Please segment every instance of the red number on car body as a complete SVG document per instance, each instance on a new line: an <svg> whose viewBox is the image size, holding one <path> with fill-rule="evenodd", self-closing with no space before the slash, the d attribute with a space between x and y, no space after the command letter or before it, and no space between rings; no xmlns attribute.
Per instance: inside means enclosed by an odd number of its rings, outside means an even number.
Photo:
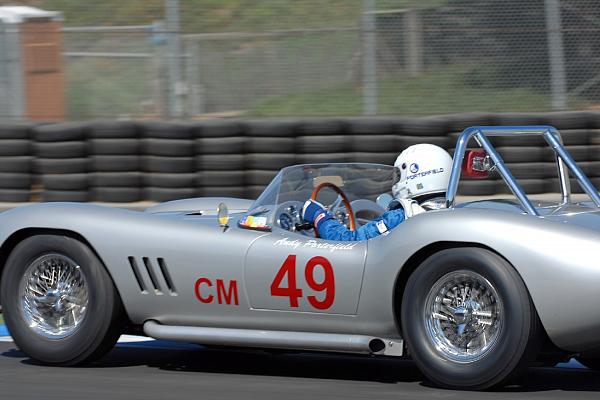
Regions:
<svg viewBox="0 0 600 400"><path fill-rule="evenodd" d="M310 259L306 264L304 274L306 282L311 289L317 292L326 292L324 297L321 301L314 295L307 296L307 300L311 306L319 310L324 310L330 308L333 304L335 297L335 282L333 269L331 264L325 257L317 256ZM275 296L289 297L290 307L295 308L299 307L298 299L303 296L302 289L297 287L296 278L296 255L289 255L277 273L270 287L272 297ZM322 267L324 272L324 278L322 282L317 282L315 278L315 270L318 266ZM287 287L282 287L282 281L287 278Z"/></svg>

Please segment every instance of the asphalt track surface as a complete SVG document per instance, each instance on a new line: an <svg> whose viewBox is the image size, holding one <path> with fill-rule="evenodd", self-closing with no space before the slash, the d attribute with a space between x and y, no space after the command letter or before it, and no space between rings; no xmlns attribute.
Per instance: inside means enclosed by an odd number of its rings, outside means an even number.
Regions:
<svg viewBox="0 0 600 400"><path fill-rule="evenodd" d="M103 359L87 367L63 368L41 366L29 359L11 343L0 343L0 399L145 399L270 399L283 400L306 399L547 399L600 399L600 373L581 368L531 368L522 385L508 387L498 392L464 392L439 389L428 386L412 361L406 360L312 353L270 353L258 350L209 349L188 345L166 347L130 344L120 344Z"/></svg>

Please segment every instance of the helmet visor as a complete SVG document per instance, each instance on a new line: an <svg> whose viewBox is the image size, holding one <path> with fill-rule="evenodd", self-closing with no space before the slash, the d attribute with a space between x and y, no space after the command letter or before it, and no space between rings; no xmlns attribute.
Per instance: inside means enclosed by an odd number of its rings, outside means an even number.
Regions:
<svg viewBox="0 0 600 400"><path fill-rule="evenodd" d="M393 170L393 174L392 178L393 182L392 185L395 185L400 181L401 177L401 171L398 167L394 167Z"/></svg>

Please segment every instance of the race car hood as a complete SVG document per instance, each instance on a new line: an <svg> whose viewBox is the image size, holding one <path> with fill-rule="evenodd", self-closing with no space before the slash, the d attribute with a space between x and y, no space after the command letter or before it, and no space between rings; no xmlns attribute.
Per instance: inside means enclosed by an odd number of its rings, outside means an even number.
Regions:
<svg viewBox="0 0 600 400"><path fill-rule="evenodd" d="M254 200L223 197L205 197L203 198L196 198L177 200L161 203L146 209L145 212L154 214L161 213L172 213L185 214L194 213L195 215L210 216L216 217L217 212L217 208L220 203L224 203L228 208L231 214L240 213L247 211Z"/></svg>

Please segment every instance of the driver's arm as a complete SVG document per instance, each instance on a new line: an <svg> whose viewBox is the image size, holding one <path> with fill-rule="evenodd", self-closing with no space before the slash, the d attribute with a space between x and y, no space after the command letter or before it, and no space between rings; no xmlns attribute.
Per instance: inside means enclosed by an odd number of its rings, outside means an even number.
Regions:
<svg viewBox="0 0 600 400"><path fill-rule="evenodd" d="M379 217L356 229L356 231L351 231L345 226L339 222L319 203L313 200L308 200L305 204L302 211L302 216L305 221L312 223L319 234L321 238L329 240L348 241L356 241L365 240L376 237L389 231L404 221L405 217L404 210L401 208L389 211Z"/></svg>

